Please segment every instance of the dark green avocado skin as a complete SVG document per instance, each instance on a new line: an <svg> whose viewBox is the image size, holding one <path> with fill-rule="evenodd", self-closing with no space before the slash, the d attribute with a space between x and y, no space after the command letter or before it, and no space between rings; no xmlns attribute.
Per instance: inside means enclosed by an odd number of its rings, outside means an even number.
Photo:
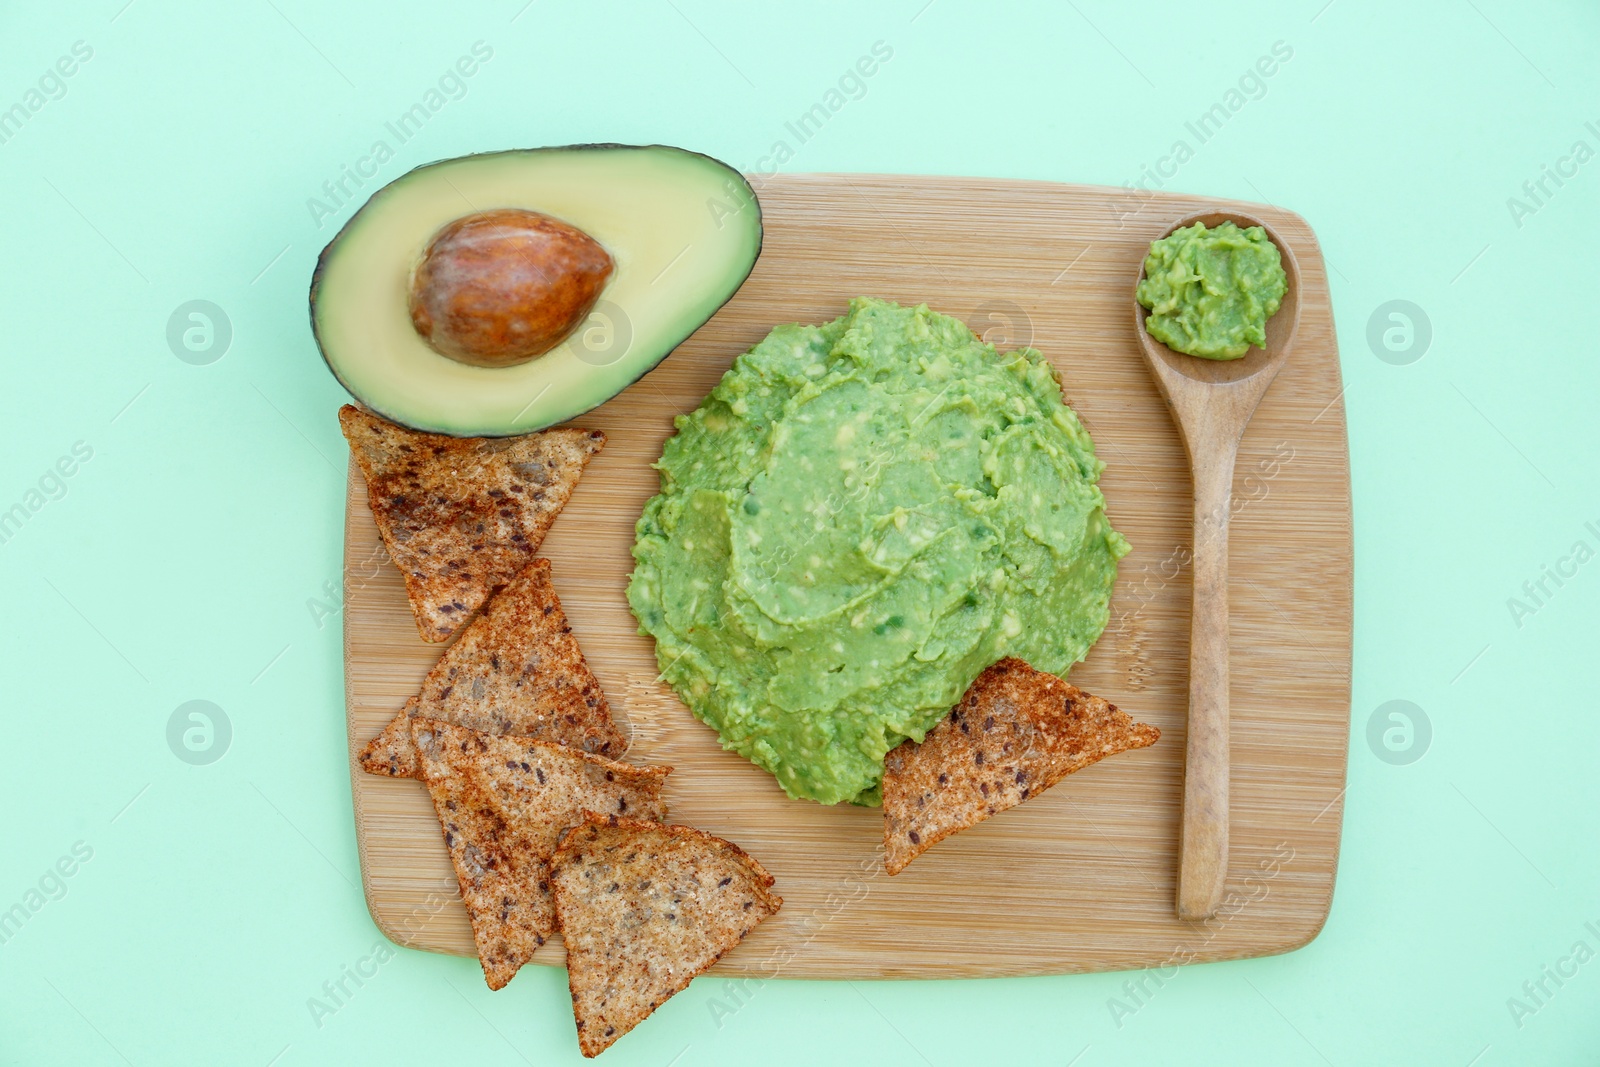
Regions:
<svg viewBox="0 0 1600 1067"><path fill-rule="evenodd" d="M759 198L742 173L717 157L676 146L659 144L635 145L612 142L596 142L523 149L506 149L445 158L419 165L392 180L374 192L329 241L319 254L310 284L308 306L311 329L319 354L328 370L360 405L391 421L400 422L392 413L372 407L349 386L328 358L318 332L316 315L320 285L327 263L343 238L369 206L395 187L436 166L466 160L504 156L573 151L628 149L662 149L699 157L724 168L738 181L757 208L756 233L756 252L744 277L712 315L732 299L759 259L764 240L764 224ZM675 339L659 358L642 366L628 383L629 387L658 365L712 316L708 317L682 336ZM473 435L493 437L522 436L517 433ZM433 430L446 436L468 436Z"/></svg>

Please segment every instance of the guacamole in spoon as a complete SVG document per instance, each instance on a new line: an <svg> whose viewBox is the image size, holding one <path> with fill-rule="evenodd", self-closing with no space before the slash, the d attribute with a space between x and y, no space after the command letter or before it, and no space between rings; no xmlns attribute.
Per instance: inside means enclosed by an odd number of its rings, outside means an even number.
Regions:
<svg viewBox="0 0 1600 1067"><path fill-rule="evenodd" d="M1151 312L1144 323L1149 334L1175 351L1209 359L1228 360L1244 357L1251 345L1265 348L1267 320L1277 311L1288 288L1279 250L1259 225L1243 229L1230 221L1209 230L1202 221L1180 229L1152 243L1136 293L1137 301Z"/></svg>
<svg viewBox="0 0 1600 1067"><path fill-rule="evenodd" d="M819 326L783 325L738 359L698 410L680 417L658 464L662 487L639 518L628 599L643 633L653 634L662 677L728 747L770 771L790 797L877 804L884 754L907 737L918 740L947 714L979 672L1006 655L1059 675L1083 657L1105 628L1117 561L1129 548L1106 518L1093 442L1063 398L1056 372L1037 350L998 353L954 317L859 297L842 318Z"/></svg>

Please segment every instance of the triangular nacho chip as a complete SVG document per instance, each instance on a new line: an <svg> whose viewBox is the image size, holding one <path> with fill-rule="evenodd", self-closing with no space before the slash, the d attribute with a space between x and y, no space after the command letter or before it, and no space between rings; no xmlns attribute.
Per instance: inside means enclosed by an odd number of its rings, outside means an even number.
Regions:
<svg viewBox="0 0 1600 1067"><path fill-rule="evenodd" d="M584 811L631 812L648 819L664 818L667 810L659 794L669 767L637 767L528 738L493 736L444 722L420 718L409 720L420 772L429 789L460 884L486 979L492 990L502 988L555 928L549 865L561 831L582 821Z"/></svg>
<svg viewBox="0 0 1600 1067"><path fill-rule="evenodd" d="M537 558L493 599L484 613L472 621L426 676L420 692L361 753L361 764L368 772L399 777L414 777L414 756L407 719L419 716L460 724L486 733L528 736L613 758L622 756L627 744L611 717L606 697L583 657L551 583L549 561Z"/></svg>
<svg viewBox="0 0 1600 1067"><path fill-rule="evenodd" d="M342 430L367 481L369 501L381 538L403 577L419 630L425 641L445 641L501 586L525 568L569 497L589 460L606 442L603 432L561 428L511 438L458 438L409 430L347 405L338 412Z"/></svg>
<svg viewBox="0 0 1600 1067"><path fill-rule="evenodd" d="M1066 776L1107 756L1153 744L1161 736L1158 728L1137 722L1116 707L1014 657L994 663L977 678L951 714L930 730L921 744L907 740L887 755L882 779L886 870L893 876L933 844L1045 791Z"/></svg>
<svg viewBox="0 0 1600 1067"><path fill-rule="evenodd" d="M541 908L540 884L547 876L535 853L513 828L492 793L475 777L443 772L427 783L473 932L475 946L490 989L502 988L553 930L548 911Z"/></svg>
<svg viewBox="0 0 1600 1067"><path fill-rule="evenodd" d="M711 966L783 903L770 889L773 877L738 846L697 830L589 812L584 823L565 832L552 864L556 914L566 947L569 982L581 1053L588 1058L600 1053Z"/></svg>

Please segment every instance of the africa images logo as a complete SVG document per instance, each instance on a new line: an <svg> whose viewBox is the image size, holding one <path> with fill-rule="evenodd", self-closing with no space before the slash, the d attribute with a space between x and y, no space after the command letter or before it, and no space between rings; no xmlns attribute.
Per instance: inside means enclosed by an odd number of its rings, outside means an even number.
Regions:
<svg viewBox="0 0 1600 1067"><path fill-rule="evenodd" d="M50 902L64 899L69 891L69 882L94 856L94 848L85 841L80 840L73 843L68 853L61 856L41 874L34 885L29 887L19 900L0 913L0 946L4 946L17 936L28 922Z"/></svg>
<svg viewBox="0 0 1600 1067"><path fill-rule="evenodd" d="M495 56L493 48L480 39L471 45L469 54L462 55L431 84L412 105L384 124L384 136L376 139L365 153L349 164L341 165L337 175L323 183L320 196L308 197L307 208L317 228L352 200L369 179L376 177L380 168L394 158L396 147L405 144L419 133L425 124L450 103L464 99L469 91L468 80Z"/></svg>
<svg viewBox="0 0 1600 1067"><path fill-rule="evenodd" d="M1528 619L1537 614L1553 600L1564 587L1579 576L1581 568L1596 555L1595 545L1600 545L1600 526L1594 521L1584 522L1584 535L1575 539L1566 553L1540 565L1537 574L1524 581L1518 593L1507 598L1506 605L1511 619L1517 629L1522 629Z"/></svg>
<svg viewBox="0 0 1600 1067"><path fill-rule="evenodd" d="M24 125L51 102L64 98L69 90L68 80L94 57L94 49L86 42L80 39L71 45L69 54L62 55L39 75L34 85L22 93L20 99L6 107L0 107L0 145L6 144L20 133Z"/></svg>
<svg viewBox="0 0 1600 1067"><path fill-rule="evenodd" d="M8 507L0 508L0 545L8 544L34 516L49 503L65 498L69 491L69 480L94 456L94 449L88 441L80 440L71 445L70 454L63 454L22 494L20 499Z"/></svg>

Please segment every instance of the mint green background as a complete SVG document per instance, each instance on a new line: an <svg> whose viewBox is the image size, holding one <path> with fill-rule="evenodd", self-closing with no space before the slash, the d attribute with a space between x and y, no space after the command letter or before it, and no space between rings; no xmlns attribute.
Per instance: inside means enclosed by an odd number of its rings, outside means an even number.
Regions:
<svg viewBox="0 0 1600 1067"><path fill-rule="evenodd" d="M1407 5L1358 0L1188 4L838 2L779 10L724 2L416 4L99 2L0 12L0 109L80 39L95 55L0 151L0 309L4 318L0 510L18 501L80 439L95 454L0 550L6 770L1 779L0 909L11 906L80 839L94 855L0 950L0 1061L9 1064L451 1062L578 1062L562 972L535 966L491 996L474 961L399 950L336 1014L315 1024L306 1001L381 942L360 897L346 769L338 619L318 629L306 604L339 579L344 449L332 414L344 396L314 355L303 303L313 260L335 225L315 226L305 203L480 38L495 55L366 188L421 162L480 149L602 140L685 144L747 168L878 39L894 56L784 169L997 175L1114 184L1132 180L1279 39L1294 55L1165 188L1283 203L1310 219L1328 255L1348 394L1358 565L1352 741L1342 863L1331 918L1319 940L1288 957L1186 968L1119 1029L1107 1005L1128 975L955 982L769 983L718 1028L709 1009L722 983L699 981L606 1055L608 1064L787 1062L969 1063L1580 1064L1600 1059L1600 962L1590 962L1519 1026L1506 1001L1600 925L1595 647L1600 564L1588 564L1518 628L1505 602L1600 521L1594 255L1600 161L1590 162L1519 228L1505 201L1580 138L1600 149L1599 15L1593 5L1483 0ZM168 715L191 698L216 701L233 722L232 747L209 767L180 763L164 740ZM235 335L224 359L205 367L179 362L164 339L172 309L197 297L225 308ZM1380 362L1365 340L1368 316L1391 298L1420 304L1435 332L1426 357L1406 367ZM1414 700L1432 720L1433 742L1420 762L1391 766L1367 746L1367 717L1390 699Z"/></svg>

